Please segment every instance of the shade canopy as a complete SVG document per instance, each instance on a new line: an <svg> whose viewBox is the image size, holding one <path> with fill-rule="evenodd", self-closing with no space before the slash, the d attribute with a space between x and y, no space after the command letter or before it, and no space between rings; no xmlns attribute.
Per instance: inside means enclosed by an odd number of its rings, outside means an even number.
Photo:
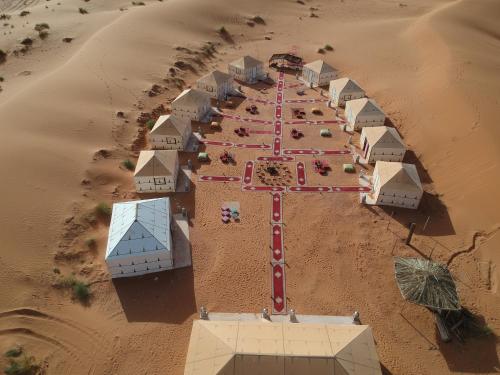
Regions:
<svg viewBox="0 0 500 375"><path fill-rule="evenodd" d="M461 306L454 281L447 267L441 264L426 259L395 257L395 275L397 283L403 298L411 302L434 309L447 310L460 310Z"/></svg>

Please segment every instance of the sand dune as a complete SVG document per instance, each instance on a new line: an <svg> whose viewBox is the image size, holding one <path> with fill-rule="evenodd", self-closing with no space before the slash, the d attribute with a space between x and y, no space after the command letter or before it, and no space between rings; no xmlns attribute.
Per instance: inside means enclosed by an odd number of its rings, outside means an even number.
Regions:
<svg viewBox="0 0 500 375"><path fill-rule="evenodd" d="M0 13L12 14L13 31L0 40L0 49L11 50L39 21L52 25L47 41L36 41L30 52L20 57L11 56L0 67L4 90L0 95L2 206L0 218L0 352L21 341L31 353L46 361L49 374L79 374L182 373L192 320L201 304L218 311L258 311L268 303L267 255L259 250L267 247L267 226L259 213L268 211L267 203L248 196L239 198L249 224L238 228L232 239L212 217L219 203L234 196L229 186L215 192L204 186L195 187L194 201L178 196L174 204L187 206L192 214L193 269L136 281L110 282L101 263L107 234L105 224L88 225L83 218L98 202L133 198L130 172L119 167L122 159L136 157L130 146L137 135L136 115L176 96L179 90L163 80L176 60L191 58L194 70L181 76L190 85L196 77L245 53L266 60L271 53L294 49L308 61L320 57L316 50L328 43L336 49L322 57L358 82L380 103L416 155L428 190L440 194L423 208L431 217L429 232L416 237L420 249L447 263L458 277L463 303L484 317L492 329L499 330L498 315L498 215L500 143L499 139L500 55L499 5L497 1L404 1L365 0L336 2L322 0L301 4L291 1L168 0L135 7L124 1L67 1L57 6L54 1L7 1L0 4ZM290 223L288 235L297 248L290 255L289 295L298 312L347 315L360 308L364 322L373 326L382 364L393 374L424 374L458 372L489 373L498 365L498 348L490 340L438 348L431 316L424 310L402 302L393 280L391 253L417 255L401 245L393 249L394 236L385 227L403 237L408 220L425 221L426 215L401 214L390 221L390 211L361 209L354 198L334 198L326 204L314 198L293 197L287 203L290 217L300 214L304 198L311 207L322 207ZM77 271L92 284L94 298L88 308L70 301L68 296L52 287L55 265L63 272ZM98 253L85 252L82 262L54 262L55 252L81 250L88 235L97 238ZM195 55L208 40L219 44L214 58ZM144 93L154 82L168 87L163 95L149 99ZM232 43L224 42L215 31L223 25L230 31ZM267 24L247 27L246 20L258 13ZM94 154L101 149L110 150L110 156L94 161ZM234 263L234 238L243 239ZM316 7L319 18L310 18L310 6ZM69 45L60 41L67 35L75 38ZM89 9L88 16L77 13L81 6ZM17 15L25 8L32 12L24 18ZM124 110L128 124L115 115ZM471 245L474 232L479 232L476 245ZM330 215L341 211L343 218Z"/></svg>

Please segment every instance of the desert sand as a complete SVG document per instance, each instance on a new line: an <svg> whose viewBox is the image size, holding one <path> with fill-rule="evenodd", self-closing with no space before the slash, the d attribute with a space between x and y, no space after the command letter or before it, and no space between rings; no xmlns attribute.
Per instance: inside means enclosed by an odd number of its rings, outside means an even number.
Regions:
<svg viewBox="0 0 500 375"><path fill-rule="evenodd" d="M394 280L392 255L429 256L449 265L457 281L462 304L481 317L494 332L500 332L498 276L500 233L499 197L500 121L500 4L494 0L408 0L403 2L383 0L303 1L282 0L264 1L183 0L147 1L144 7L123 1L8 1L0 3L0 13L12 16L2 22L0 48L8 53L6 62L0 65L0 118L1 136L0 295L0 352L20 343L42 363L48 374L182 374L193 319L202 305L215 312L256 312L270 305L268 197L244 194L235 186L197 183L195 174L193 192L173 197L175 210L186 206L190 212L193 267L141 278L111 282L103 264L108 224L89 215L97 203L135 199L131 173L120 164L126 157L135 160L138 150L148 146L135 119L160 104L166 105L185 87L213 68L224 70L228 62L246 53L266 61L272 53L294 50L308 62L320 57L356 81L380 104L413 152L408 159L417 164L427 193L418 212L359 206L357 195L288 194L285 199L288 305L300 313L350 315L355 309L361 312L361 321L372 326L381 363L387 374L488 373L500 371L496 335L460 343L440 344L431 314L424 308L403 302ZM52 271L57 267L63 275L73 272L91 284L92 298L87 306L72 300L68 293L53 286L59 276ZM241 202L242 222L228 230L217 217L221 202L234 200ZM256 153L242 150L237 152L238 165L227 169L217 162L197 168L197 173L241 174L243 163ZM402 244L410 220L419 224L413 249ZM50 24L49 36L41 41L32 27L43 22ZM169 70L180 59L193 67L171 77ZM26 36L35 40L28 52L13 53ZM146 93L154 83L165 87L162 94L151 98ZM232 139L231 124L223 132L206 137ZM259 14L266 24L247 25L248 19ZM84 245L87 238L96 238L97 246L90 250ZM329 43L335 50L322 55L316 51ZM223 40L217 31L223 25L231 36ZM208 42L215 44L215 52L206 53ZM428 216L432 216L425 232L421 229ZM25 9L31 14L18 16Z"/></svg>

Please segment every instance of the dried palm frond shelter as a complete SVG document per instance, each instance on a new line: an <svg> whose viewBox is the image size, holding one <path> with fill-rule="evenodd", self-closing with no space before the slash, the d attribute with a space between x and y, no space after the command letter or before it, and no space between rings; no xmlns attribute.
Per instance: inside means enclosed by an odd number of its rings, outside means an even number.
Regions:
<svg viewBox="0 0 500 375"><path fill-rule="evenodd" d="M394 259L396 280L403 298L410 302L420 305L428 307L434 310L460 310L461 306L454 281L448 268L445 266L427 259L395 257Z"/></svg>
<svg viewBox="0 0 500 375"><path fill-rule="evenodd" d="M278 69L282 69L301 70L303 65L303 62L302 58L288 53L283 53L281 54L273 54L269 60L269 67Z"/></svg>

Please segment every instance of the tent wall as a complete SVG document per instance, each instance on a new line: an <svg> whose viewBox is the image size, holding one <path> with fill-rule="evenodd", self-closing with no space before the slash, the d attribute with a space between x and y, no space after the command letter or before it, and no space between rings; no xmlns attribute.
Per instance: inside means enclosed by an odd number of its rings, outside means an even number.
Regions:
<svg viewBox="0 0 500 375"><path fill-rule="evenodd" d="M373 189L375 197L375 204L380 205L384 205L400 207L404 208L417 209L421 200L423 192L407 191L392 188L389 183L382 185L380 179L378 168L376 164L373 175Z"/></svg>
<svg viewBox="0 0 500 375"><path fill-rule="evenodd" d="M332 104L336 106L345 106L346 102L350 100L359 99L364 97L365 93L362 91L350 91L343 89L339 91L336 87L330 86L329 92Z"/></svg>
<svg viewBox="0 0 500 375"><path fill-rule="evenodd" d="M196 88L207 93L214 99L223 100L232 92L233 86L232 81L227 81L222 83L218 85L215 83L198 82L196 84Z"/></svg>
<svg viewBox="0 0 500 375"><path fill-rule="evenodd" d="M176 168L171 176L135 176L134 179L137 192L142 193L172 192L175 191L176 184L177 180L178 168L179 168L177 163Z"/></svg>
<svg viewBox="0 0 500 375"><path fill-rule="evenodd" d="M150 142L152 149L157 150L182 150L184 149L188 139L188 137L179 136L163 135L150 135Z"/></svg>
<svg viewBox="0 0 500 375"><path fill-rule="evenodd" d="M302 70L302 80L313 87L323 86L328 85L330 81L336 79L337 75L336 71L329 72L325 73L318 73L314 71L309 68L304 66Z"/></svg>
<svg viewBox="0 0 500 375"><path fill-rule="evenodd" d="M211 107L209 100L207 102L200 105L188 105L172 103L172 114L182 119L191 121L201 121L209 112Z"/></svg>
<svg viewBox="0 0 500 375"><path fill-rule="evenodd" d="M267 76L263 68L263 64L260 64L257 66L245 69L240 68L229 63L228 68L228 73L235 79L243 82L250 83L254 83L260 79L263 79Z"/></svg>
<svg viewBox="0 0 500 375"><path fill-rule="evenodd" d="M368 127L383 126L385 122L385 115L382 113L371 113L373 112L365 113L361 112L356 115L348 108L346 115L348 122L353 126L356 131L364 127Z"/></svg>

